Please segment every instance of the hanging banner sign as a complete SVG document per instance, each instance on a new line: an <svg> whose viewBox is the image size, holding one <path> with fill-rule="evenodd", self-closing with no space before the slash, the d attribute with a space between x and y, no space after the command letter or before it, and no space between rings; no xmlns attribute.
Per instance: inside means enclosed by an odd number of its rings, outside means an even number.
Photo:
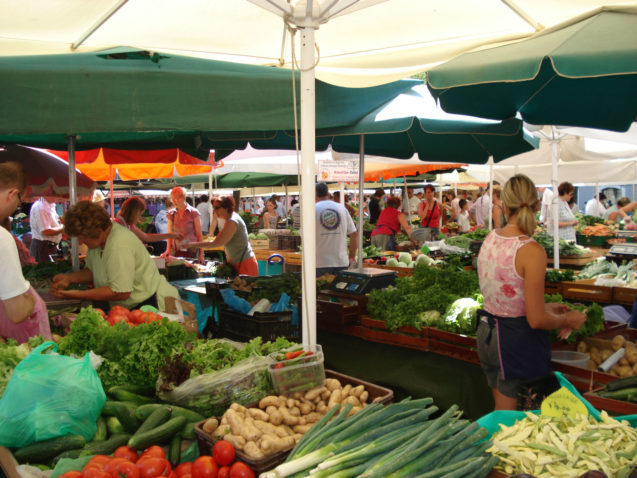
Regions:
<svg viewBox="0 0 637 478"><path fill-rule="evenodd" d="M325 161L318 161L317 178L318 181L342 182L358 182L359 178L359 161L355 160L327 160Z"/></svg>

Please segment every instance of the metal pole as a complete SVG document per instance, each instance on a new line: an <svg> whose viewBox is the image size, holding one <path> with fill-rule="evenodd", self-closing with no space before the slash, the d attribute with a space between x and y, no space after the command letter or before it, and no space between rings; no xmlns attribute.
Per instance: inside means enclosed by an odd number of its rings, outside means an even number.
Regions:
<svg viewBox="0 0 637 478"><path fill-rule="evenodd" d="M558 146L559 140L557 137L555 126L551 126L551 135L552 165L552 178L553 194L552 205L553 227L554 249L554 269L559 269L560 265L559 254L559 200L560 202L558 191Z"/></svg>
<svg viewBox="0 0 637 478"><path fill-rule="evenodd" d="M75 154L76 136L70 134L67 139L68 158L69 168L68 175L69 173L69 198L71 206L75 205L77 202L76 174L75 169ZM78 241L77 237L71 237L71 253L72 271L79 271L79 258Z"/></svg>
<svg viewBox="0 0 637 478"><path fill-rule="evenodd" d="M110 211L111 218L112 220L115 216L114 211L114 191L113 186L114 178L114 174L112 165L109 165L109 174L110 184L109 188L110 192Z"/></svg>
<svg viewBox="0 0 637 478"><path fill-rule="evenodd" d="M314 35L314 28L306 26L301 29L301 70L300 74L301 132L301 167L302 171L301 180L301 191L304 199L301 203L302 231L302 295L303 299L302 316L302 336L303 344L307 346L316 344L316 237L315 204L312 200L315 196L315 82L314 59L315 46Z"/></svg>
<svg viewBox="0 0 637 478"><path fill-rule="evenodd" d="M358 232L358 250L357 267L361 270L363 258L362 256L363 246L363 219L364 197L364 144L365 136L360 134L359 145L359 201L357 226Z"/></svg>
<svg viewBox="0 0 637 478"><path fill-rule="evenodd" d="M488 160L490 168L490 175L488 191L489 195L489 201L488 224L488 228L490 231L493 229L493 225L492 214L493 214L492 207L493 203L492 198L493 192L494 170L494 165L493 158L491 155Z"/></svg>

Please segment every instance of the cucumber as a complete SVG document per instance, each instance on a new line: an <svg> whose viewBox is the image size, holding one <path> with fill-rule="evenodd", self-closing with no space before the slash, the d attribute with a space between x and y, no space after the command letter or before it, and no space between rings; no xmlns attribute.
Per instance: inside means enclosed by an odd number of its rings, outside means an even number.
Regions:
<svg viewBox="0 0 637 478"><path fill-rule="evenodd" d="M127 444L132 435L124 433L124 434L113 435L109 439L98 442L92 442L86 445L81 452L81 456L87 456L101 454L106 455L110 455L118 448Z"/></svg>
<svg viewBox="0 0 637 478"><path fill-rule="evenodd" d="M177 433L170 441L168 457L167 457L174 469L180 462L181 454L181 437Z"/></svg>
<svg viewBox="0 0 637 478"><path fill-rule="evenodd" d="M136 403L137 405L141 405L150 403L154 403L157 401L155 399L143 396L122 388L117 387L113 387L109 390L109 394L114 397L118 401L122 401Z"/></svg>
<svg viewBox="0 0 637 478"><path fill-rule="evenodd" d="M153 387L149 387L141 385L125 384L121 385L117 385L109 388L107 392L109 395L113 395L114 391L119 390L125 390L136 394L141 395L148 397L152 397L155 393L155 389Z"/></svg>
<svg viewBox="0 0 637 478"><path fill-rule="evenodd" d="M98 416L97 421L96 420L97 428L96 432L91 441L102 441L106 439L108 434L107 426L105 420L102 416Z"/></svg>
<svg viewBox="0 0 637 478"><path fill-rule="evenodd" d="M153 410L162 406L170 406L172 409L172 416L182 416L186 418L188 422L198 422L204 420L206 417L194 411L185 408L170 404L152 403L154 404L147 404L138 406L136 410L136 417L140 420L144 420L151 414Z"/></svg>
<svg viewBox="0 0 637 478"><path fill-rule="evenodd" d="M144 421L136 431L133 436L156 428L166 422L171 418L172 411L170 407L166 406L162 406L155 409Z"/></svg>
<svg viewBox="0 0 637 478"><path fill-rule="evenodd" d="M597 394L600 396L606 398L625 401L632 401L637 395L637 385L636 387L624 388L619 389L612 391L602 391Z"/></svg>
<svg viewBox="0 0 637 478"><path fill-rule="evenodd" d="M168 443L184 426L187 422L186 418L182 416L179 416L172 418L165 423L155 428L139 434L134 435L128 442L128 446L136 450L147 448L148 446L155 445L160 445Z"/></svg>
<svg viewBox="0 0 637 478"><path fill-rule="evenodd" d="M637 387L637 375L633 375L635 376L626 377L614 380L610 382L605 385L605 391L614 391L626 388L632 388Z"/></svg>
<svg viewBox="0 0 637 478"><path fill-rule="evenodd" d="M107 428L110 436L126 433L125 432L124 428L117 418L117 417L112 416L107 418L106 423Z"/></svg>
<svg viewBox="0 0 637 478"><path fill-rule="evenodd" d="M126 402L111 401L107 400L104 407L102 415L115 416L119 421L127 433L135 433L140 424L139 420L136 417L136 407Z"/></svg>
<svg viewBox="0 0 637 478"><path fill-rule="evenodd" d="M14 452L14 456L19 463L40 463L47 462L61 453L70 450L85 447L86 441L84 437L80 435L67 435L33 443L24 447L20 448Z"/></svg>
<svg viewBox="0 0 637 478"><path fill-rule="evenodd" d="M78 458L83 450L83 448L76 448L78 449L73 449L63 452L56 456L52 459L52 465L56 465L59 460L63 458L75 459Z"/></svg>
<svg viewBox="0 0 637 478"><path fill-rule="evenodd" d="M179 431L179 436L184 439L193 440L196 438L195 430L195 426L200 422L187 422L180 432Z"/></svg>

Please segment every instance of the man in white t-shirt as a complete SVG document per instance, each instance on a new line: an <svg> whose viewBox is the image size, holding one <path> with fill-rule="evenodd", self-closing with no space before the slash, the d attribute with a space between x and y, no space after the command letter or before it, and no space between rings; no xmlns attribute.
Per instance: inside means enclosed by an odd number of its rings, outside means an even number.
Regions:
<svg viewBox="0 0 637 478"><path fill-rule="evenodd" d="M196 208L200 213L201 229L203 234L208 234L210 226L210 203L208 195L203 195L200 197L200 201Z"/></svg>
<svg viewBox="0 0 637 478"><path fill-rule="evenodd" d="M407 215L410 213L417 216L418 206L420 199L414 195L413 187L406 187L407 196L407 200L403 200L402 212Z"/></svg>
<svg viewBox="0 0 637 478"><path fill-rule="evenodd" d="M603 192L600 192L598 198L594 197L587 201L585 208L585 214L588 215L603 218L606 211L606 207L604 206L603 202L606 198Z"/></svg>
<svg viewBox="0 0 637 478"><path fill-rule="evenodd" d="M553 193L551 189L547 188L539 188L538 191L542 194L540 214L539 218L539 222L546 225L546 224L551 213L551 205L553 198Z"/></svg>
<svg viewBox="0 0 637 478"><path fill-rule="evenodd" d="M26 342L29 337L41 335L47 339L51 338L48 316L45 303L23 276L17 248L11 233L4 228L0 226L0 249L3 255L0 264L0 336L14 339L21 343ZM22 203L22 195L26 193L27 180L21 165L15 162L0 163L0 224Z"/></svg>
<svg viewBox="0 0 637 478"><path fill-rule="evenodd" d="M341 270L348 268L355 260L358 240L358 234L352 218L343 205L330 200L328 188L325 183L316 183L316 275L320 276L326 273L334 274ZM349 235L350 241L348 248L346 239Z"/></svg>
<svg viewBox="0 0 637 478"><path fill-rule="evenodd" d="M51 261L51 255L58 252L57 247L62 238L62 232L64 228L57 213L54 203L50 202L44 197L40 197L32 206L30 212L30 224L32 236L30 247L31 254L37 262L44 262Z"/></svg>

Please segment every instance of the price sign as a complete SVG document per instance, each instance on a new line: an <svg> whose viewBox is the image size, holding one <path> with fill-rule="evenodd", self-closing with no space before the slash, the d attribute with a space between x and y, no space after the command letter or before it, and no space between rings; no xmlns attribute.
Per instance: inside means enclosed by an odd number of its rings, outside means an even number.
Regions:
<svg viewBox="0 0 637 478"><path fill-rule="evenodd" d="M566 388L561 388L544 399L541 406L541 414L544 415L559 418L563 416L569 416L575 418L579 415L588 416L588 411L583 402Z"/></svg>
<svg viewBox="0 0 637 478"><path fill-rule="evenodd" d="M317 181L344 182L350 183L359 181L359 162L355 161L341 160L343 161L327 160L327 161L318 161L317 177Z"/></svg>

